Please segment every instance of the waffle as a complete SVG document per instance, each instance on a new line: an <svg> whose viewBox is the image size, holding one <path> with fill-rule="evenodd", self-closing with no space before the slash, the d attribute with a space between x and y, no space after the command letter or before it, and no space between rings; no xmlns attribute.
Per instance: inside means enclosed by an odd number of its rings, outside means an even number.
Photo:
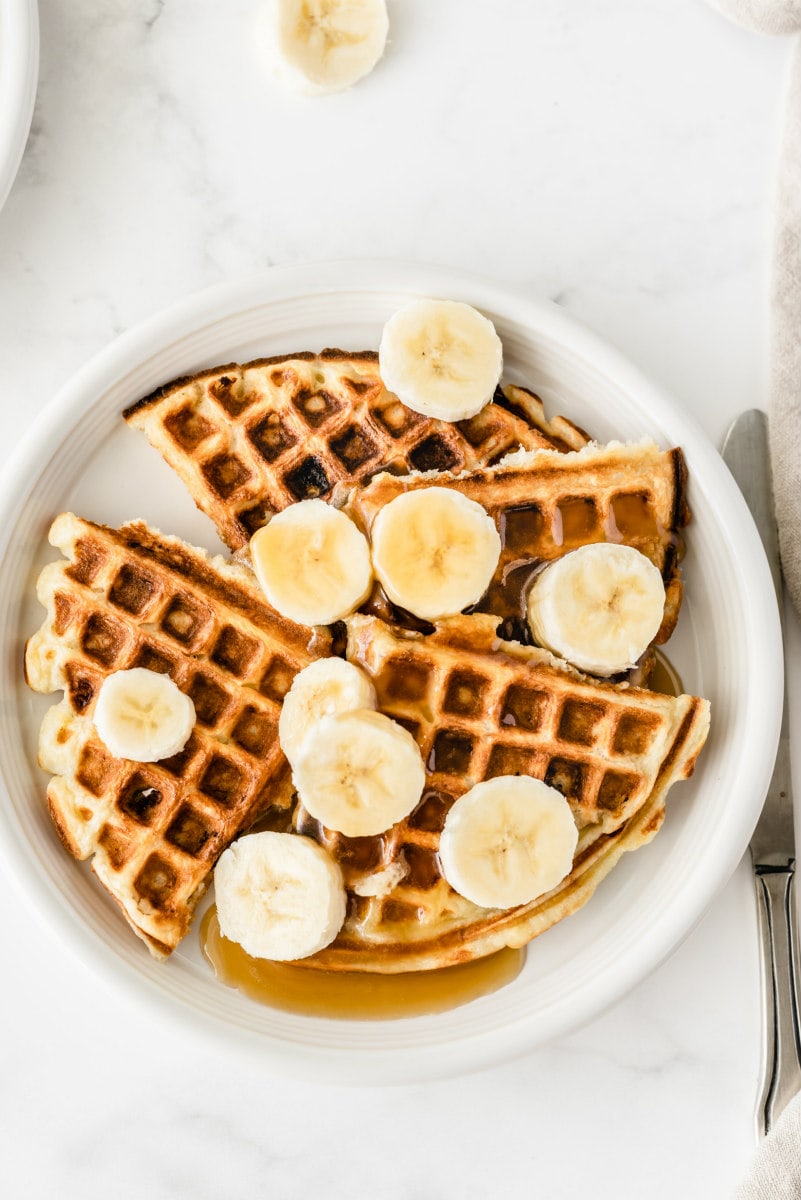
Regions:
<svg viewBox="0 0 801 1200"><path fill-rule="evenodd" d="M652 441L626 445L614 442L604 446L590 445L573 453L557 453L552 450L512 453L497 465L460 474L433 472L396 476L384 473L351 492L345 509L367 533L379 509L403 492L433 485L451 487L483 505L496 522L502 544L500 560L490 588L478 607L502 617L504 637L529 641L525 611L527 588L540 566L583 544L601 541L623 542L643 552L661 570L667 591L664 618L655 641L665 642L674 629L683 596L678 564L682 549L681 532L691 516L686 501L686 467L680 449L661 451ZM374 599L374 611L399 618L386 606Z"/></svg>
<svg viewBox="0 0 801 1200"><path fill-rule="evenodd" d="M127 422L144 433L183 480L196 504L213 520L223 541L234 551L242 549L271 514L305 498L329 498L338 482L355 483L381 470L463 470L493 462L515 447L574 449L586 444L587 436L563 417L547 421L540 400L526 389L510 386L476 417L456 424L426 418L406 408L380 381L377 354L325 350L319 355L307 353L224 366L168 384L124 411Z"/></svg>
<svg viewBox="0 0 801 1200"><path fill-rule="evenodd" d="M427 766L427 786L420 803L408 818L377 838L347 838L323 828L298 805L293 827L319 840L341 865L351 897L346 923L333 945L302 964L314 968L391 972L435 968L482 956L506 946L520 946L581 906L623 853L648 842L662 823L666 793L674 781L689 777L708 730L709 703L686 695L671 697L632 687L592 681L537 648L499 641L493 616L463 616L443 623L430 637L393 629L372 616L355 616L348 621L348 658L366 669L376 685L380 710L402 723L416 738ZM440 873L437 855L440 831L451 802L479 781L502 774L526 774L543 779L566 795L580 831L572 872L554 891L526 905L505 911L482 909L454 893Z"/></svg>
<svg viewBox="0 0 801 1200"><path fill-rule="evenodd" d="M49 538L69 560L49 564L40 575L37 592L48 616L26 646L26 678L36 692L65 691L64 699L48 711L40 732L39 763L54 775L47 789L48 806L65 846L80 860L93 855L92 868L156 957L166 956L187 932L195 905L206 888L215 860L235 836L271 806L291 803L289 768L278 744L277 723L282 699L299 669L331 651L329 635L284 620L267 605L250 572L133 522L116 531L64 513L55 520ZM198 722L183 752L158 763L138 763L114 758L98 739L91 717L101 681L111 672L132 666L167 672L194 701Z"/></svg>

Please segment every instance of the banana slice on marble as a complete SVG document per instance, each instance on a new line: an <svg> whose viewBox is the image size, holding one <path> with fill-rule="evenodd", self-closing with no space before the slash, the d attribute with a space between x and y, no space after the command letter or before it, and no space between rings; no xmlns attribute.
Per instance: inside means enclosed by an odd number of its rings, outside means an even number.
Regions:
<svg viewBox="0 0 801 1200"><path fill-rule="evenodd" d="M306 738L322 717L360 709L375 709L377 705L376 691L368 676L360 668L337 656L316 660L298 673L284 699L279 719L279 742L290 763L294 763Z"/></svg>
<svg viewBox="0 0 801 1200"><path fill-rule="evenodd" d="M100 688L93 716L94 725L101 741L115 757L141 762L153 762L168 758L183 750L195 725L195 709L191 698L182 692L169 676L143 668L116 671L105 678Z"/></svg>
<svg viewBox="0 0 801 1200"><path fill-rule="evenodd" d="M384 52L389 26L385 0L267 0L262 19L263 43L270 64L277 78L291 88L310 96L345 90L366 76L376 65Z"/></svg>
<svg viewBox="0 0 801 1200"><path fill-rule="evenodd" d="M527 601L528 622L535 641L584 671L604 678L632 668L653 640L662 622L665 602L665 587L660 572L649 559L635 548L611 543L599 543L580 547L550 564L536 579Z"/></svg>
<svg viewBox="0 0 801 1200"><path fill-rule="evenodd" d="M419 300L405 306L394 314L384 327L379 348L379 367L383 382L407 407L427 416L453 422L472 417L491 401L502 373L503 359L502 344L491 321L468 304L453 301Z"/></svg>
<svg viewBox="0 0 801 1200"><path fill-rule="evenodd" d="M276 515L250 539L250 551L253 568L270 604L282 615L296 622L310 626L331 624L351 614L369 595L372 582L370 551L366 538L345 514L318 499L310 499L294 504Z"/></svg>
<svg viewBox="0 0 801 1200"><path fill-rule="evenodd" d="M372 555L375 574L392 602L423 619L432 620L455 615L478 601L488 587L497 566L501 550L501 541L493 520L481 505L450 488L428 487L398 495L378 512L371 529Z"/></svg>
<svg viewBox="0 0 801 1200"><path fill-rule="evenodd" d="M550 891L570 872L577 843L578 833L569 805L560 792L541 781L525 776L499 776L478 784L456 800L447 815L440 840L439 855L445 879L456 892L479 906L489 908L509 908L525 904Z"/></svg>
<svg viewBox="0 0 801 1200"><path fill-rule="evenodd" d="M214 874L216 906L221 932L226 938L239 944L252 957L280 961L304 958L331 944L341 927L346 913L346 893L340 869L321 846L309 838L294 834L263 832L242 836L220 855Z"/></svg>
<svg viewBox="0 0 801 1200"><path fill-rule="evenodd" d="M372 836L383 832L408 815L419 802L425 783L425 770L418 744L405 728L381 713L364 709L322 718L303 742L293 767L293 779L301 800L310 814L328 828L350 837Z"/></svg>

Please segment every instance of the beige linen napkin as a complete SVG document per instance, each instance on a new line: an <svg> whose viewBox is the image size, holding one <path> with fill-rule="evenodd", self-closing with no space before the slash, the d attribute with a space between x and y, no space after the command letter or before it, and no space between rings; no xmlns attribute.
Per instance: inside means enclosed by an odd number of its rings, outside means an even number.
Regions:
<svg viewBox="0 0 801 1200"><path fill-rule="evenodd" d="M801 35L801 0L707 0L713 6L745 27L765 33L797 35L789 81L785 122L775 201L774 253L771 292L771 362L770 367L769 428L774 490L782 563L788 591L796 609L801 617Z"/></svg>
<svg viewBox="0 0 801 1200"><path fill-rule="evenodd" d="M747 1175L736 1191L733 1200L798 1200L801 1195L801 1097L796 1096L783 1113L776 1125L760 1144Z"/></svg>

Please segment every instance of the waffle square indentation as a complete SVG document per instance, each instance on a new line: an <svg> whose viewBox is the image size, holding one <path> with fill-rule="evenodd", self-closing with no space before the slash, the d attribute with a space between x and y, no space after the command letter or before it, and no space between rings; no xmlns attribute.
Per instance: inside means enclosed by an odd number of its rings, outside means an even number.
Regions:
<svg viewBox="0 0 801 1200"><path fill-rule="evenodd" d="M201 742L193 732L183 749L171 757L159 761L159 766L173 775L177 778L186 780L188 767L191 761L202 748Z"/></svg>
<svg viewBox="0 0 801 1200"><path fill-rule="evenodd" d="M558 735L561 740L581 745L588 746L594 744L596 725L605 716L605 706L581 700L567 699L563 705L559 720Z"/></svg>
<svg viewBox="0 0 801 1200"><path fill-rule="evenodd" d="M620 535L625 539L644 538L652 538L658 536L658 528L656 518L653 511L651 497L646 493L620 493L612 498L611 510L615 525Z"/></svg>
<svg viewBox="0 0 801 1200"><path fill-rule="evenodd" d="M340 410L341 405L335 396L323 389L313 389L306 387L301 387L292 398L294 404L308 424L313 428L319 427Z"/></svg>
<svg viewBox="0 0 801 1200"><path fill-rule="evenodd" d="M396 656L388 661L382 673L380 691L389 699L416 701L423 699L428 691L430 668L411 657Z"/></svg>
<svg viewBox="0 0 801 1200"><path fill-rule="evenodd" d="M353 473L371 459L375 457L379 450L378 445L361 429L357 426L351 426L336 438L332 439L330 446L332 451L349 473Z"/></svg>
<svg viewBox="0 0 801 1200"><path fill-rule="evenodd" d="M229 693L210 676L201 672L197 672L189 685L188 693L194 704L197 719L200 723L209 727L214 727L219 722L229 703Z"/></svg>
<svg viewBox="0 0 801 1200"><path fill-rule="evenodd" d="M158 584L156 580L138 567L125 564L116 575L109 590L108 599L114 605L135 616L141 614L150 603L158 590Z"/></svg>
<svg viewBox="0 0 801 1200"><path fill-rule="evenodd" d="M360 872L368 872L376 870L381 864L383 856L383 839L379 837L348 837L341 835L337 838L336 857L343 867Z"/></svg>
<svg viewBox="0 0 801 1200"><path fill-rule="evenodd" d="M275 656L271 661L262 679L259 689L264 696L277 702L281 702L291 686L297 671L293 664L279 656Z"/></svg>
<svg viewBox="0 0 801 1200"><path fill-rule="evenodd" d="M206 418L191 404L187 404L173 413L167 415L164 422L165 426L177 443L185 450L191 451L215 431L211 422Z"/></svg>
<svg viewBox="0 0 801 1200"><path fill-rule="evenodd" d="M231 417L237 418L256 399L256 395L246 389L242 380L236 377L224 375L210 382L208 389L209 393Z"/></svg>
<svg viewBox="0 0 801 1200"><path fill-rule="evenodd" d="M137 651L133 666L164 674L172 674L177 668L179 660L163 651L160 647L156 647L148 642L144 642Z"/></svg>
<svg viewBox="0 0 801 1200"><path fill-rule="evenodd" d="M277 737L277 724L255 706L247 705L238 719L232 734L233 740L249 753L263 760L274 745Z"/></svg>
<svg viewBox="0 0 801 1200"><path fill-rule="evenodd" d="M536 775L540 756L534 751L521 747L498 744L492 747L489 759L486 777L493 778L502 775Z"/></svg>
<svg viewBox="0 0 801 1200"><path fill-rule="evenodd" d="M620 716L615 729L612 745L613 752L622 755L637 755L646 753L658 731L660 723L658 717L645 713L633 711L624 711Z"/></svg>
<svg viewBox="0 0 801 1200"><path fill-rule="evenodd" d="M408 819L408 824L412 828L428 832L440 832L443 828L446 815L455 800L449 793L434 789L424 792L420 802Z"/></svg>
<svg viewBox="0 0 801 1200"><path fill-rule="evenodd" d="M270 412L256 424L250 427L247 432L251 442L259 454L267 463L271 463L280 457L298 441L298 435L283 421L278 413Z"/></svg>
<svg viewBox="0 0 801 1200"><path fill-rule="evenodd" d="M599 790L597 800L598 807L615 815L621 815L626 804L630 800L637 788L640 781L637 775L609 770L605 772Z"/></svg>
<svg viewBox="0 0 801 1200"><path fill-rule="evenodd" d="M202 793L223 807L228 808L233 806L240 797L244 781L244 774L235 763L221 755L214 755L208 764L200 780L199 789Z"/></svg>
<svg viewBox="0 0 801 1200"><path fill-rule="evenodd" d="M203 813L188 804L183 804L165 832L165 840L187 854L196 857L202 850L213 834Z"/></svg>
<svg viewBox="0 0 801 1200"><path fill-rule="evenodd" d="M427 848L412 844L403 845L403 854L408 867L408 872L403 882L405 886L424 890L428 890L435 886L441 877L441 873L438 866L436 852Z"/></svg>
<svg viewBox="0 0 801 1200"><path fill-rule="evenodd" d="M388 405L373 414L384 427L392 438L398 438L423 421L422 417L406 407L398 400L392 400Z"/></svg>
<svg viewBox="0 0 801 1200"><path fill-rule="evenodd" d="M250 479L251 473L245 463L235 455L223 452L208 460L202 466L202 472L209 486L221 499L226 500Z"/></svg>
<svg viewBox="0 0 801 1200"><path fill-rule="evenodd" d="M105 853L112 868L119 871L130 857L131 849L129 839L123 831L109 824L104 824L99 831L97 840L98 848Z"/></svg>
<svg viewBox="0 0 801 1200"><path fill-rule="evenodd" d="M95 690L95 682L91 676L83 672L72 663L66 663L67 691L72 708L78 714L83 713L89 706L94 698Z"/></svg>
<svg viewBox="0 0 801 1200"><path fill-rule="evenodd" d="M484 676L468 670L455 670L449 677L443 704L443 708L445 712L467 717L477 717L483 710L485 697L489 682Z"/></svg>
<svg viewBox="0 0 801 1200"><path fill-rule="evenodd" d="M559 791L568 799L578 803L583 797L585 786L585 767L581 763L561 757L554 757L550 761L544 777L545 782Z"/></svg>
<svg viewBox="0 0 801 1200"><path fill-rule="evenodd" d="M65 568L65 573L77 582L84 585L91 585L107 559L107 552L101 548L90 538L78 538L75 543L73 549L74 561Z"/></svg>
<svg viewBox="0 0 801 1200"><path fill-rule="evenodd" d="M245 676L254 658L259 653L259 643L254 639L248 637L233 626L227 625L221 631L211 653L211 659L218 665L232 674L241 677Z"/></svg>
<svg viewBox="0 0 801 1200"><path fill-rule="evenodd" d="M310 455L284 477L287 486L296 500L319 498L325 496L331 489L331 485L322 462L317 456Z"/></svg>
<svg viewBox="0 0 801 1200"><path fill-rule="evenodd" d="M540 729L547 708L549 697L548 693L537 689L514 683L508 688L503 700L501 714L501 724L506 727L517 727L533 732Z"/></svg>
<svg viewBox="0 0 801 1200"><path fill-rule="evenodd" d="M89 617L85 624L81 640L81 647L88 656L108 668L115 664L128 641L126 628L121 622L107 614L100 612L94 612Z"/></svg>
<svg viewBox="0 0 801 1200"><path fill-rule="evenodd" d="M453 449L444 438L437 434L431 434L412 449L409 453L409 462L414 469L422 472L431 470L440 471L450 470L458 464L459 458Z"/></svg>
<svg viewBox="0 0 801 1200"><path fill-rule="evenodd" d="M542 509L537 504L527 504L506 509L501 516L500 529L502 543L509 552L520 553L532 552L537 546L542 536L544 525Z"/></svg>
<svg viewBox="0 0 801 1200"><path fill-rule="evenodd" d="M557 505L554 521L553 535L556 542L562 545L570 545L575 542L583 542L599 532L599 518L595 500L588 497L568 497Z"/></svg>
<svg viewBox="0 0 801 1200"><path fill-rule="evenodd" d="M172 865L157 853L153 853L146 860L142 868L134 881L134 887L141 898L151 904L153 908L162 910L167 908L172 894L177 883L177 875Z"/></svg>
<svg viewBox="0 0 801 1200"><path fill-rule="evenodd" d="M185 646L194 641L212 616L211 611L197 602L190 595L178 594L172 600L162 618L161 628L166 634Z"/></svg>
<svg viewBox="0 0 801 1200"><path fill-rule="evenodd" d="M76 771L76 781L95 796L101 796L105 790L114 768L113 761L106 752L99 747L87 743L82 749Z"/></svg>
<svg viewBox="0 0 801 1200"><path fill-rule="evenodd" d="M474 738L468 734L454 730L444 729L437 733L428 763L429 770L447 774L459 775L468 774L474 746Z"/></svg>
<svg viewBox="0 0 801 1200"><path fill-rule="evenodd" d="M154 818L163 798L161 789L155 786L152 778L137 770L131 777L119 796L118 807L140 825L150 825Z"/></svg>
<svg viewBox="0 0 801 1200"><path fill-rule="evenodd" d="M496 430L496 422L491 408L487 407L471 418L458 422L457 427L462 435L472 447L480 447Z"/></svg>

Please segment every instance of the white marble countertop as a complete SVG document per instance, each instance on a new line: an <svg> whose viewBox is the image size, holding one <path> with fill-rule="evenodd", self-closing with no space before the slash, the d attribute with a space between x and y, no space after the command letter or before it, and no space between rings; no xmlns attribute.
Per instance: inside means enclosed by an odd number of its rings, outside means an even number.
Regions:
<svg viewBox="0 0 801 1200"><path fill-rule="evenodd" d="M699 0L497 0L390 0L392 39L386 58L367 82L341 96L305 101L276 90L257 52L258 0L41 1L41 76L32 133L16 184L0 216L0 453L8 454L30 420L71 372L122 330L196 288L273 264L315 259L381 257L438 262L481 272L561 303L612 342L692 410L717 444L736 411L765 401L769 210L789 44L738 31ZM752 1151L759 1052L759 1007L756 929L749 870L743 864L675 955L611 1011L571 1036L516 1062L454 1081L392 1088L341 1088L292 1082L200 1042L104 987L39 923L27 901L1 877L0 1104L5 1195L61 1199L307 1196L396 1198L573 1197L714 1200L728 1195Z"/></svg>

